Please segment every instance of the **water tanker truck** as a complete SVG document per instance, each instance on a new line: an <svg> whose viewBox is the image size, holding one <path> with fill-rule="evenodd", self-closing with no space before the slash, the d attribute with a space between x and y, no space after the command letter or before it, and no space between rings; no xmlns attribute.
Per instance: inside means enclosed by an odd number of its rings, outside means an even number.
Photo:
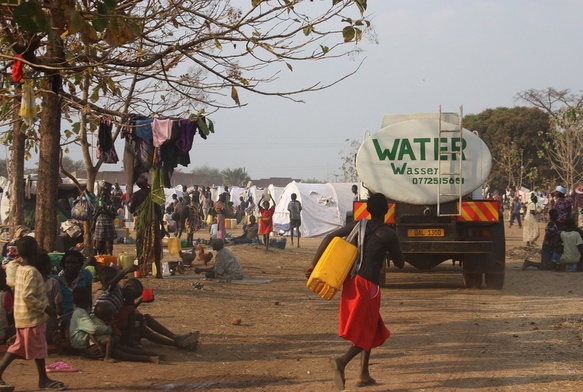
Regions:
<svg viewBox="0 0 583 392"><path fill-rule="evenodd" d="M407 263L421 270L429 270L448 260L457 261L462 267L464 285L468 288L480 288L484 282L487 288L502 289L504 284L505 262L505 247L504 222L499 201L485 199L482 195L482 187L491 171L492 159L489 149L476 133L462 127L462 110L458 113L430 113L385 115L380 130L367 137L359 148L356 158L356 168L361 181L361 188L371 193L382 192L389 200L389 211L385 220L396 230ZM367 218L366 198L353 202L353 220Z"/></svg>

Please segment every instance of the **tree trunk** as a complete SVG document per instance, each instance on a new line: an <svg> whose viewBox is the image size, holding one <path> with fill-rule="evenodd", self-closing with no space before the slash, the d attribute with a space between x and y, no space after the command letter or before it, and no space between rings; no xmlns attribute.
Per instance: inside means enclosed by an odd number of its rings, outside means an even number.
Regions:
<svg viewBox="0 0 583 392"><path fill-rule="evenodd" d="M40 127L39 131L41 136L39 158L37 193L37 199L35 213L35 236L40 246L47 251L52 251L56 249L56 241L58 232L57 219L58 188L60 181L59 166L61 111L59 95L52 91L53 78L59 78L58 74L53 75L47 75L42 98Z"/></svg>
<svg viewBox="0 0 583 392"><path fill-rule="evenodd" d="M13 237L16 226L23 224L24 220L24 203L23 203L25 191L24 173L25 147L26 136L22 129L22 120L18 114L18 110L15 110L13 129L13 136L11 150L11 155L9 175L10 185L10 197L9 218L10 238ZM22 90L20 84L15 84L15 106L19 107Z"/></svg>
<svg viewBox="0 0 583 392"><path fill-rule="evenodd" d="M61 181L60 174L61 105L60 98L61 79L58 69L66 63L63 42L60 37L65 30L66 19L62 8L58 0L50 0L52 8L51 17L53 35L47 48L46 56L49 64L54 66L53 70L45 72L45 77L42 83L42 93L41 112L39 132L41 137L40 145L37 190L37 199L35 213L35 236L41 248L48 252L56 250L57 235L60 229L57 224L58 188Z"/></svg>

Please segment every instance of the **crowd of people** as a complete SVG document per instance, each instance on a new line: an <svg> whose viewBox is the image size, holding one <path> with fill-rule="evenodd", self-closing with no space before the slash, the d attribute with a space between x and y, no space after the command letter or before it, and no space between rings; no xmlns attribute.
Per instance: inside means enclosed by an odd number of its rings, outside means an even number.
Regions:
<svg viewBox="0 0 583 392"><path fill-rule="evenodd" d="M143 289L140 279L131 278L120 284L122 278L133 272L138 267L133 265L121 271L106 265L99 270L97 275L100 286L93 295L93 274L86 267L86 258L81 252L71 249L64 253L59 263L62 268L57 275L52 275L53 267L50 256L41 249L33 236L25 235L15 241L17 256L0 270L0 342L10 345L0 363L0 391L11 391L15 387L5 383L1 377L15 359L34 360L38 371L38 388L53 390L65 390L67 385L46 376L45 359L48 354L48 344L54 344L61 354L76 355L109 361L119 360L158 363L159 357L154 353L141 350L140 339L146 339L155 343L187 350L196 350L200 332L194 331L180 335L172 332L149 314L142 314L139 310Z"/></svg>
<svg viewBox="0 0 583 392"><path fill-rule="evenodd" d="M523 193L509 187L504 194L503 199L508 208L509 228L516 224L522 229L523 239L527 247L536 246L540 236L539 222L546 222L540 253L540 261L525 260L522 266L523 271L531 267L541 270L570 271L583 271L583 186L578 186L570 192L563 186L559 185L551 192L543 192L534 190Z"/></svg>

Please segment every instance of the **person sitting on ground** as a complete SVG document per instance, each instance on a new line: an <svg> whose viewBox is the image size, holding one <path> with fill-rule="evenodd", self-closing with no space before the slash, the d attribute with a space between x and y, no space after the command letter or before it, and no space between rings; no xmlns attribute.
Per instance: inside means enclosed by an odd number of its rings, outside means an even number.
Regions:
<svg viewBox="0 0 583 392"><path fill-rule="evenodd" d="M88 335L103 335L111 332L111 328L107 325L98 325L89 313L91 308L91 292L88 287L80 286L73 289L73 293L74 309L69 326L69 338L71 346L75 353L90 358L110 358L111 351L102 354L97 345L92 345Z"/></svg>
<svg viewBox="0 0 583 392"><path fill-rule="evenodd" d="M119 360L135 362L152 363L158 364L160 360L159 355L145 350L119 345L119 337L115 336L111 333L98 335L90 335L90 339L99 349L101 353L106 354L109 352L109 362L115 362ZM114 321L114 310L111 303L103 302L96 305L94 311L94 319L97 325L101 325L110 326Z"/></svg>
<svg viewBox="0 0 583 392"><path fill-rule="evenodd" d="M581 261L581 255L583 255L583 239L578 230L576 222L573 218L568 218L566 221L566 226L564 231L560 231L559 236L563 246L563 251L558 261L558 270L563 271L567 270L572 271L572 268Z"/></svg>
<svg viewBox="0 0 583 392"><path fill-rule="evenodd" d="M545 232L540 257L541 262L534 262L527 259L524 262L522 266L522 270L525 270L529 267L534 267L540 270L552 270L554 267L552 260L553 253L557 244L559 231L556 222L559 215L557 209L551 209L548 214L550 218L545 228Z"/></svg>
<svg viewBox="0 0 583 392"><path fill-rule="evenodd" d="M92 273L88 270L83 268L85 258L84 258L83 254L75 250L68 250L63 254L61 261L62 270L58 276L59 285L61 292L61 297L62 315L66 316L72 314L74 309L73 297L72 292L75 287L86 286L91 291L92 287L93 277Z"/></svg>
<svg viewBox="0 0 583 392"><path fill-rule="evenodd" d="M107 302L98 303L95 307L94 314L90 316L88 310L91 305L91 293L84 287L79 287L74 290L75 302L76 307L71 320L71 344L77 353L89 358L102 359L107 362L116 362L116 359L137 362L146 362L159 363L159 357L152 353L134 349L121 347L112 335L112 329L110 325L113 321L114 310L112 304Z"/></svg>
<svg viewBox="0 0 583 392"><path fill-rule="evenodd" d="M117 316L124 304L123 290L119 283L123 278L126 275L138 269L137 265L132 265L122 271L118 272L114 267L102 267L98 273L98 278L101 284L101 288L97 290L95 304L96 305L101 302L108 302L112 304L114 309L114 316Z"/></svg>
<svg viewBox="0 0 583 392"><path fill-rule="evenodd" d="M249 218L249 223L244 225L243 226L243 235L239 236L232 239L233 244L237 245L240 244L250 244L254 242L254 241L259 242L258 232L259 226L256 221L256 217L252 215Z"/></svg>
<svg viewBox="0 0 583 392"><path fill-rule="evenodd" d="M244 276L242 266L234 254L229 250L224 248L224 241L221 239L214 239L212 243L213 250L217 251L215 258L215 263L213 267L205 268L195 268L195 274L205 273L205 277L208 278L226 279L227 281L236 280L242 280Z"/></svg>
<svg viewBox="0 0 583 392"><path fill-rule="evenodd" d="M140 298L143 291L143 286L139 279L129 278L123 286L125 299L125 303L116 320L114 326L120 337L121 342L131 346L138 346L141 338L146 339L154 343L164 345L195 351L198 346L200 331L191 332L183 335L176 335L157 321L151 315L140 313L137 309L141 302Z"/></svg>

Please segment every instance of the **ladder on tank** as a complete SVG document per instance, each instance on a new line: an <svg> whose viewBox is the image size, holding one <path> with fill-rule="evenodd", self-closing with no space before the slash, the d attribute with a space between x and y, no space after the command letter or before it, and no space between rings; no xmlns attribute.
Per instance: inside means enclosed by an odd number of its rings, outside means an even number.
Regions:
<svg viewBox="0 0 583 392"><path fill-rule="evenodd" d="M463 107L460 106L459 111L457 128L451 129L443 129L442 124L442 112L440 104L438 119L438 139L439 141L448 134L457 136L460 140L458 149L452 149L453 144L448 136L447 150L443 151L437 151L437 177L438 181L437 192L437 216L460 216L462 205L462 166L463 144ZM442 197L446 197L449 199L455 196L457 199L457 208L455 213L442 213L441 209ZM448 164L446 169L442 167L444 162ZM437 148L440 148L441 143L437 143ZM442 190L447 184L447 191ZM458 165L451 165L455 161ZM450 184L454 184L453 188Z"/></svg>

